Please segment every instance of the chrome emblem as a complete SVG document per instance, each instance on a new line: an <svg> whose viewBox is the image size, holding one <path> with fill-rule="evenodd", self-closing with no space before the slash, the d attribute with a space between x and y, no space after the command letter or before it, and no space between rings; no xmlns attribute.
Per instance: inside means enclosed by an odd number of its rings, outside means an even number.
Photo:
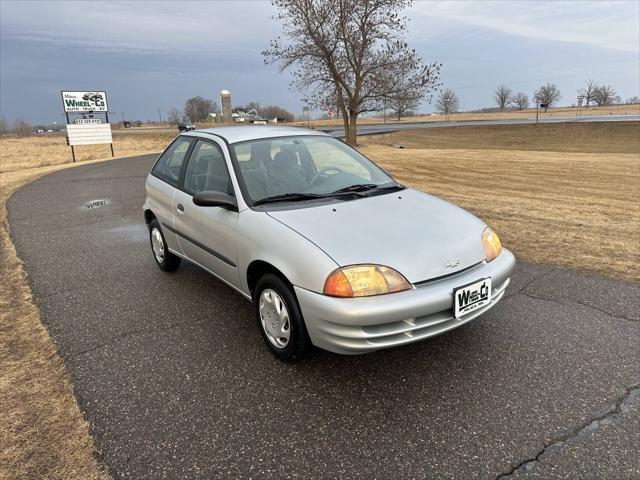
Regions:
<svg viewBox="0 0 640 480"><path fill-rule="evenodd" d="M454 258L446 258L445 263L445 268L454 268L458 266L459 264L459 260Z"/></svg>

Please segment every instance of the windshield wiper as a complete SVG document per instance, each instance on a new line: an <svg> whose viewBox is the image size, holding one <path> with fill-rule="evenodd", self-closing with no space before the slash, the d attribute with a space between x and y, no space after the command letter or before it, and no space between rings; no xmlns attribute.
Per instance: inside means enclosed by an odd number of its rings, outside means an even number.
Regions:
<svg viewBox="0 0 640 480"><path fill-rule="evenodd" d="M311 193L301 193L296 192L292 193L289 193L277 195L272 196L263 198L253 202L253 205L257 205L282 202L307 200L321 198L325 198L326 195L315 194Z"/></svg>
<svg viewBox="0 0 640 480"><path fill-rule="evenodd" d="M350 193L354 193L365 192L375 190L389 190L404 189L405 187L396 183L389 185L384 186L384 185L368 183L369 184L357 184L345 187L332 192L332 194Z"/></svg>
<svg viewBox="0 0 640 480"><path fill-rule="evenodd" d="M370 183L368 184L356 184L345 187L331 192L331 194L348 193L354 193L367 191L372 190L378 188L377 184Z"/></svg>

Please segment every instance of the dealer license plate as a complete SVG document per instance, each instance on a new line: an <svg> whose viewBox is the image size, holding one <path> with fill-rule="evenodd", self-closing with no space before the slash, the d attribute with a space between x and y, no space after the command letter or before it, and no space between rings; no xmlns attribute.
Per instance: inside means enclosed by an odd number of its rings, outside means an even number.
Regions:
<svg viewBox="0 0 640 480"><path fill-rule="evenodd" d="M491 278L489 277L468 285L459 288L454 291L454 317L459 318L480 308L490 303L491 299Z"/></svg>

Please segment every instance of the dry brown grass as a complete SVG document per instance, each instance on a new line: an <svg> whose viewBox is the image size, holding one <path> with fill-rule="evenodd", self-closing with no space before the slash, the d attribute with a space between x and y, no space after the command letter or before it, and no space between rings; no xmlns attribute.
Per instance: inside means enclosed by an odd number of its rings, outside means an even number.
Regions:
<svg viewBox="0 0 640 480"><path fill-rule="evenodd" d="M66 166L0 174L0 297L0 404L2 408L0 419L0 479L109 479L108 475L99 467L94 456L94 448L88 426L75 400L72 384L54 344L42 323L38 309L34 306L23 268L9 237L5 205L10 194L21 186L44 174Z"/></svg>
<svg viewBox="0 0 640 480"><path fill-rule="evenodd" d="M390 134L376 135L372 141L377 144L386 144L420 149L431 148L499 149L504 150L541 151L588 153L640 153L640 122L591 122L589 123L566 123L531 125L457 126L453 128L436 128L409 130Z"/></svg>
<svg viewBox="0 0 640 480"><path fill-rule="evenodd" d="M70 147L66 145L64 135L46 135L23 138L15 137L0 137L0 173L45 166L63 164L72 162ZM124 157L159 152L175 137L178 132L166 133L157 133L152 130L147 133L114 135L114 149L116 157ZM75 147L77 162L111 158L111 153L109 145L89 145Z"/></svg>
<svg viewBox="0 0 640 480"><path fill-rule="evenodd" d="M547 130L545 135L521 131L514 127L461 127L442 129L428 129L377 136L363 137L359 148L401 181L416 188L442 197L474 213L497 230L506 246L514 251L521 260L560 266L627 280L640 281L640 123L630 124L573 124ZM526 150L517 150L512 141L526 135ZM597 138L594 133L600 128L607 132L607 137ZM389 144L403 144L410 148L395 148ZM556 150L547 151L550 145Z"/></svg>

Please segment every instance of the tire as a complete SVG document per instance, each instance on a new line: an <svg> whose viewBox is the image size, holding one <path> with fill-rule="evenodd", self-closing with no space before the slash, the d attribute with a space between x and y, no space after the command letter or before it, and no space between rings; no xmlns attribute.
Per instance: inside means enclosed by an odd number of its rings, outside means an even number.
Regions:
<svg viewBox="0 0 640 480"><path fill-rule="evenodd" d="M305 357L311 350L311 344L301 312L293 291L281 278L268 272L258 280L254 293L254 302L257 322L264 341L271 351L279 360L289 363L296 363Z"/></svg>
<svg viewBox="0 0 640 480"><path fill-rule="evenodd" d="M149 224L149 236L151 248L154 260L161 270L167 272L172 272L176 270L180 264L181 260L179 257L170 252L158 221L154 218Z"/></svg>

